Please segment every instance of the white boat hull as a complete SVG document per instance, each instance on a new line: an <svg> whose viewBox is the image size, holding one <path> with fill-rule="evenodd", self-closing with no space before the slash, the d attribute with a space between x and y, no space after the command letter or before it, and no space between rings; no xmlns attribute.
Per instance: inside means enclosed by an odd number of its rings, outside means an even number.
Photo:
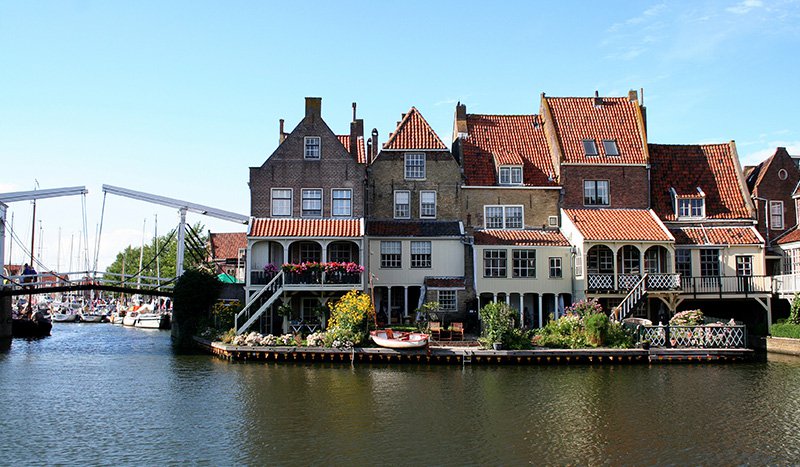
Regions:
<svg viewBox="0 0 800 467"><path fill-rule="evenodd" d="M135 327L141 328L156 329L160 329L161 320L162 318L160 314L152 314L148 313L139 315L135 323Z"/></svg>
<svg viewBox="0 0 800 467"><path fill-rule="evenodd" d="M92 323L99 323L103 321L104 315L82 315L81 320L83 321L81 322Z"/></svg>
<svg viewBox="0 0 800 467"><path fill-rule="evenodd" d="M126 326L134 326L138 317L138 313L133 312L126 314L126 315L122 320L122 324Z"/></svg>
<svg viewBox="0 0 800 467"><path fill-rule="evenodd" d="M77 314L69 313L65 314L57 313L52 316L52 322L76 322L79 320L79 316Z"/></svg>
<svg viewBox="0 0 800 467"><path fill-rule="evenodd" d="M410 333L402 332L394 333L393 338L387 337L387 331L379 330L370 332L370 338L378 345L382 347L397 349L403 349L420 348L425 347L428 343L429 335L420 333Z"/></svg>

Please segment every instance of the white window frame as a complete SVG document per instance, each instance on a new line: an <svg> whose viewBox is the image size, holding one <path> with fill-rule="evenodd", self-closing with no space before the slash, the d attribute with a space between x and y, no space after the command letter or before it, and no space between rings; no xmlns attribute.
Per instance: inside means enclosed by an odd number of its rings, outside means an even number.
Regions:
<svg viewBox="0 0 800 467"><path fill-rule="evenodd" d="M398 269L402 267L402 241L380 241L380 268L385 269Z"/></svg>
<svg viewBox="0 0 800 467"><path fill-rule="evenodd" d="M594 157L599 156L599 153L597 143L595 139L583 139L582 142L584 153L587 156ZM587 144L591 144L591 146L587 146ZM593 151L589 150L593 147Z"/></svg>
<svg viewBox="0 0 800 467"><path fill-rule="evenodd" d="M619 148L617 143L615 139L604 139L601 141L603 148L603 150L606 156L610 156L615 157L620 156ZM613 149L613 151L609 151L609 148Z"/></svg>
<svg viewBox="0 0 800 467"><path fill-rule="evenodd" d="M405 179L410 180L426 180L426 153L406 153L404 156L404 171ZM415 164L409 165L415 161L421 161L421 165Z"/></svg>
<svg viewBox="0 0 800 467"><path fill-rule="evenodd" d="M504 165L499 167L499 183L502 185L523 185L523 167L516 165Z"/></svg>
<svg viewBox="0 0 800 467"><path fill-rule="evenodd" d="M679 198L677 201L677 211L676 216L680 219L698 219L705 218L705 198Z"/></svg>
<svg viewBox="0 0 800 467"><path fill-rule="evenodd" d="M783 201L779 200L769 200L769 218L770 230L784 230L784 205ZM780 222L775 222L777 220Z"/></svg>
<svg viewBox="0 0 800 467"><path fill-rule="evenodd" d="M432 241L410 241L410 267L413 269L430 269L432 266Z"/></svg>
<svg viewBox="0 0 800 467"><path fill-rule="evenodd" d="M610 181L603 179L598 180L592 179L584 179L583 182L583 200L584 206L610 206ZM594 194L594 199L598 202L590 203L592 202L587 203L587 183L593 184ZM605 203L600 202L599 192L599 188L601 184L605 184L606 196Z"/></svg>
<svg viewBox="0 0 800 467"><path fill-rule="evenodd" d="M753 255L735 255L736 273L736 277L753 277Z"/></svg>
<svg viewBox="0 0 800 467"><path fill-rule="evenodd" d="M293 188L272 188L270 192L270 211L271 217L291 217L293 213ZM289 208L288 213L284 214L276 214L275 203L275 191L289 191L289 197L288 199L289 203ZM279 200L286 200L286 198L276 198Z"/></svg>
<svg viewBox="0 0 800 467"><path fill-rule="evenodd" d="M407 190L395 190L393 196L393 211L395 219L411 219L411 191ZM404 193L408 196L407 203L404 205L407 206L407 213L404 215L398 215L398 206L403 204L398 204L397 198L399 194L403 194Z"/></svg>
<svg viewBox="0 0 800 467"><path fill-rule="evenodd" d="M549 278L554 279L560 279L564 277L563 270L563 262L561 257L549 257ZM557 275L553 273L557 271Z"/></svg>
<svg viewBox="0 0 800 467"><path fill-rule="evenodd" d="M688 249L675 249L675 262L676 272L682 275L680 277L692 277L693 273L693 267L692 250ZM689 275L684 274L685 270L689 272Z"/></svg>
<svg viewBox="0 0 800 467"><path fill-rule="evenodd" d="M484 228L489 229L493 229L514 230L523 229L525 224L524 205L484 205ZM502 225L498 226L492 225L489 224L489 217L487 213L489 209L501 209ZM520 210L520 225L516 226L509 226L509 215L507 211L510 209L518 209Z"/></svg>
<svg viewBox="0 0 800 467"><path fill-rule="evenodd" d="M437 192L432 190L424 190L420 191L419 210L419 217L423 219L435 219L437 216ZM424 200L426 194L432 194L433 198L432 209L432 215L430 212L430 206L426 207L426 204L430 205L432 203L425 203Z"/></svg>
<svg viewBox="0 0 800 467"><path fill-rule="evenodd" d="M348 217L352 216L352 203L353 193L352 189L348 188L331 188L331 217ZM336 203L337 201L347 200L347 213L337 214ZM346 192L350 195L346 198L336 198L336 192Z"/></svg>
<svg viewBox="0 0 800 467"><path fill-rule="evenodd" d="M507 250L503 249L485 249L483 252L483 278L503 278L507 277L508 259Z"/></svg>
<svg viewBox="0 0 800 467"><path fill-rule="evenodd" d="M303 188L301 192L301 217L308 218L319 218L323 217L324 209L324 190L321 188ZM306 214L306 210L305 206L306 200L306 192L319 192L319 215L310 215ZM315 198L308 198L309 201L317 199Z"/></svg>
<svg viewBox="0 0 800 467"><path fill-rule="evenodd" d="M304 159L309 160L321 160L321 136L305 136L304 139Z"/></svg>
<svg viewBox="0 0 800 467"><path fill-rule="evenodd" d="M536 249L512 249L512 278L535 279L536 277Z"/></svg>
<svg viewBox="0 0 800 467"><path fill-rule="evenodd" d="M458 305L457 290L437 290L437 300L439 304L439 310L443 312L456 312L458 309ZM445 294L448 297L444 297Z"/></svg>

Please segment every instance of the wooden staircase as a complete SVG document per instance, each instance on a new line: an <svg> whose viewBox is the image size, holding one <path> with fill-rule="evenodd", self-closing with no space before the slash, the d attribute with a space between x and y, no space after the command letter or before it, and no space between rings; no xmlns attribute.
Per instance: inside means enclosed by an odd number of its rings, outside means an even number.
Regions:
<svg viewBox="0 0 800 467"><path fill-rule="evenodd" d="M647 281L648 275L646 272L636 284L632 287L627 295L617 307L613 311L611 316L612 320L620 321L628 317L636 308L642 299L647 293Z"/></svg>
<svg viewBox="0 0 800 467"><path fill-rule="evenodd" d="M246 331L277 299L283 293L284 279L284 274L281 270L274 278L255 294L241 311L235 316L235 325L236 333L240 334ZM243 322L241 326L238 323Z"/></svg>

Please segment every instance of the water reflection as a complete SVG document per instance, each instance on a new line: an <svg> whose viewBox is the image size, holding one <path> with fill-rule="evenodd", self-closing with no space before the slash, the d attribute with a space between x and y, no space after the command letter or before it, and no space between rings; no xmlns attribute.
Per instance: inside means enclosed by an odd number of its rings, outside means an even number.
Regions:
<svg viewBox="0 0 800 467"><path fill-rule="evenodd" d="M168 334L101 325L59 325L51 338L38 341L15 341L10 352L0 355L0 432L5 434L0 450L3 465L60 463L148 465L189 461L204 464L437 464L441 465L552 464L673 464L791 463L800 457L799 419L800 359L777 357L763 363L728 365L709 364L695 365L528 367L462 367L319 364L231 363L201 355L172 354Z"/></svg>

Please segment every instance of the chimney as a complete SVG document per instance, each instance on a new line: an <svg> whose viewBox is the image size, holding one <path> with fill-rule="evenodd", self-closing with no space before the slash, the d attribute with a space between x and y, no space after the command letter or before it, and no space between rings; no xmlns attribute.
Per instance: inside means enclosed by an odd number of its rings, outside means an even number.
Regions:
<svg viewBox="0 0 800 467"><path fill-rule="evenodd" d="M594 99L594 103L595 107L602 107L603 103L603 99L599 96L599 91L597 90L596 89Z"/></svg>
<svg viewBox="0 0 800 467"><path fill-rule="evenodd" d="M466 112L466 105L459 102L456 104L455 115L453 141L461 137L466 137L468 133L467 131Z"/></svg>
<svg viewBox="0 0 800 467"><path fill-rule="evenodd" d="M284 119L280 119L279 122L279 144L283 143L285 139L286 135L284 131Z"/></svg>
<svg viewBox="0 0 800 467"><path fill-rule="evenodd" d="M316 97L305 97L305 117L321 118L321 104L322 98Z"/></svg>
<svg viewBox="0 0 800 467"><path fill-rule="evenodd" d="M629 90L628 96L629 100L631 103L638 102L638 94L636 90Z"/></svg>
<svg viewBox="0 0 800 467"><path fill-rule="evenodd" d="M373 128L371 132L371 139L370 137L371 145L371 150L368 155L370 164L374 160L377 154L379 146L378 139L379 134L377 129Z"/></svg>
<svg viewBox="0 0 800 467"><path fill-rule="evenodd" d="M356 160L358 160L358 151L359 149L358 138L364 136L364 126L363 119L356 119L356 111L357 105L354 101L352 104L353 112L353 120L350 125L350 152L352 157Z"/></svg>
<svg viewBox="0 0 800 467"><path fill-rule="evenodd" d="M352 103L353 115L352 120L355 121L356 119L357 103L355 102Z"/></svg>

